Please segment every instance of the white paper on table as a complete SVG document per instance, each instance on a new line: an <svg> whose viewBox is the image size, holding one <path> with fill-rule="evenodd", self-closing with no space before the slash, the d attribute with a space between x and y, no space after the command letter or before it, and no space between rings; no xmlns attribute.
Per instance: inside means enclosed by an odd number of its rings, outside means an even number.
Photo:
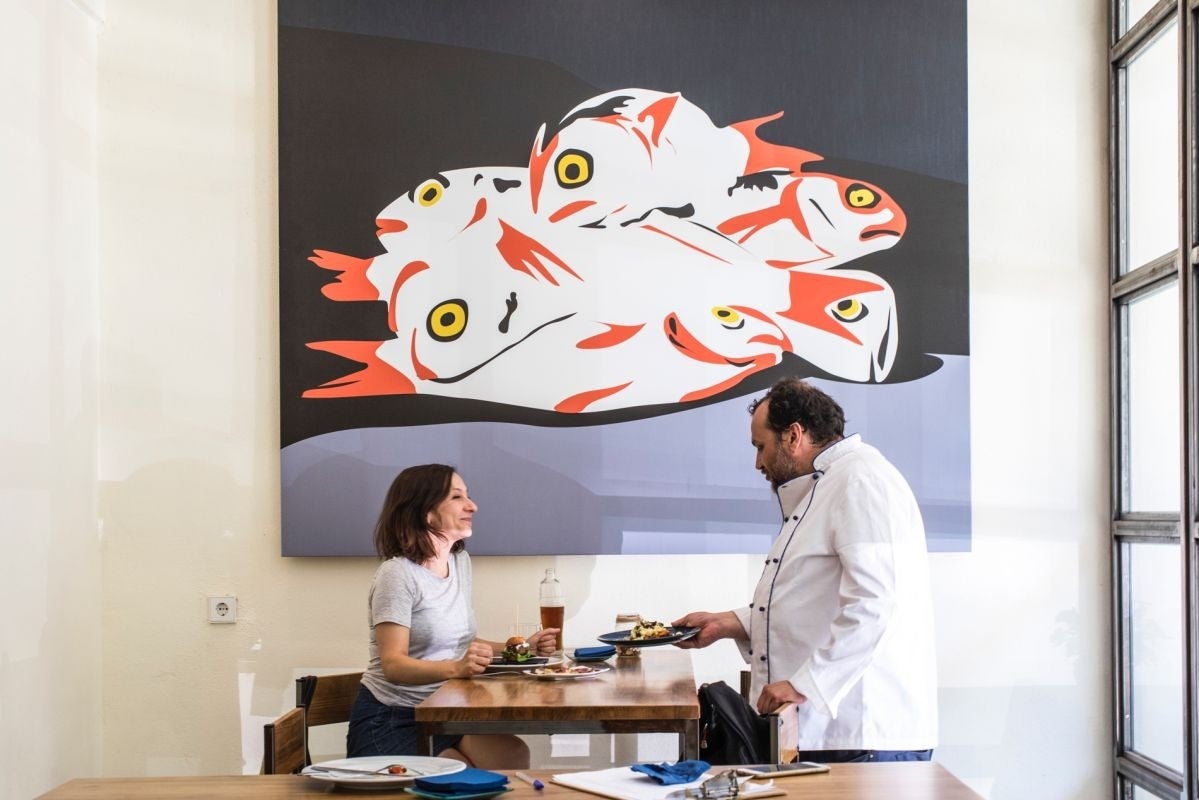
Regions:
<svg viewBox="0 0 1199 800"><path fill-rule="evenodd" d="M553 782L575 789L619 800L664 800L671 793L685 789L697 787L714 774L709 772L692 782L667 785L662 785L645 775L626 767L616 767L602 770L559 774L552 777ZM740 782L740 797L767 797L782 794L770 781L766 783L756 782Z"/></svg>

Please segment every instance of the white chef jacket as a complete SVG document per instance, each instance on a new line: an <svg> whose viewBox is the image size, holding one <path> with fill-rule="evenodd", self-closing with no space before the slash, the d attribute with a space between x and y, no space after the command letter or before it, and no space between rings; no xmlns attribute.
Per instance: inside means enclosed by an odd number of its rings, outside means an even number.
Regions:
<svg viewBox="0 0 1199 800"><path fill-rule="evenodd" d="M790 481L777 489L784 522L770 551L751 606L734 611L749 635L749 643L739 645L751 668L751 703L767 683L788 680L807 701L798 705L800 750L924 750L937 745L937 702L933 618L923 521L915 499L904 477L876 450L853 435L826 448L814 460L815 472Z"/></svg>

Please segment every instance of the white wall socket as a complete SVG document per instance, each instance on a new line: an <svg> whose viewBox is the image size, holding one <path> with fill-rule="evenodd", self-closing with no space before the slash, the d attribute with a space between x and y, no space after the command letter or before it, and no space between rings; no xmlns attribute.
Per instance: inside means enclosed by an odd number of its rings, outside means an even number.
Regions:
<svg viewBox="0 0 1199 800"><path fill-rule="evenodd" d="M209 623L235 623L237 619L237 598L233 596L209 596L207 600L208 618Z"/></svg>

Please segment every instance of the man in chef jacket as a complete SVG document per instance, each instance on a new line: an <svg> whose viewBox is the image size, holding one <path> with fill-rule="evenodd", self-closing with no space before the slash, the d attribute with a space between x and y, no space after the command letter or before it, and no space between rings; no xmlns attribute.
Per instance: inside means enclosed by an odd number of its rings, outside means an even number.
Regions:
<svg viewBox="0 0 1199 800"><path fill-rule="evenodd" d="M915 498L905 479L881 453L854 434L844 436L844 412L829 395L797 378L784 378L751 406L751 443L757 452L756 465L777 493L783 519L749 606L721 613L693 612L675 621L675 625L700 627L700 633L679 647L704 647L722 638L734 639L751 668L751 695L759 712L770 713L789 701L796 704L801 759L824 762L930 760L937 736L937 689L933 623L924 524Z"/></svg>

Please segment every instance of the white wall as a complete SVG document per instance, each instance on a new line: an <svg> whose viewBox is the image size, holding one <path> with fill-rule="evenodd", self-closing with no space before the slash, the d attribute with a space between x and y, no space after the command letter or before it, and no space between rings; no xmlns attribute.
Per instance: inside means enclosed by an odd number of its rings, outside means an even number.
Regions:
<svg viewBox="0 0 1199 800"><path fill-rule="evenodd" d="M278 556L277 183L274 2L108 1L99 42L100 426L37 425L93 369L69 347L76 323L58 324L64 310L86 305L89 250L61 268L67 299L49 294L34 304L5 294L4 311L39 322L10 329L10 340L56 342L50 361L27 359L34 398L4 396L5 446L0 461L7 493L33 462L48 471L21 508L30 521L15 546L50 553L23 557L22 581L39 596L54 593L61 617L38 642L27 627L29 675L14 676L8 634L0 667L0 760L22 745L27 784L43 789L71 775L256 772L262 724L290 705L293 677L311 671L361 667L365 656L365 589L375 565L370 559L284 559ZM1109 788L1105 180L1105 59L1102 4L1083 0L970 2L971 279L975 546L972 553L933 556L942 690L942 742L937 759L992 799L1104 797ZM518 601L531 612L542 567L556 566L570 593L569 640L609 630L614 612L630 609L665 616L696 608L724 609L745 601L759 568L750 557L476 559L478 609L483 632L504 633ZM41 211L0 188L4 208L26 212L31 257L40 242L61 246L60 205ZM91 485L83 469L71 484L60 468L97 451L104 588L96 592ZM733 679L739 666L730 645L697 654L700 679ZM204 596L229 593L240 598L238 625L208 625L204 620ZM101 666L102 762L97 754L95 666ZM64 680L86 700L68 711L58 688ZM33 723L16 724L7 709L19 697ZM89 755L71 747L80 729L71 716L82 714ZM54 151L44 169L76 155L67 142ZM13 604L26 596L0 581L0 598ZM30 741L29 725L47 730L47 741ZM64 581L63 560L78 564Z"/></svg>
<svg viewBox="0 0 1199 800"><path fill-rule="evenodd" d="M97 327L96 110L96 24L87 3L0 1L0 109L0 238L4 253L3 289L0 293L0 563L0 797L27 798L74 775L101 771L100 588L99 530L96 519L96 331Z"/></svg>

